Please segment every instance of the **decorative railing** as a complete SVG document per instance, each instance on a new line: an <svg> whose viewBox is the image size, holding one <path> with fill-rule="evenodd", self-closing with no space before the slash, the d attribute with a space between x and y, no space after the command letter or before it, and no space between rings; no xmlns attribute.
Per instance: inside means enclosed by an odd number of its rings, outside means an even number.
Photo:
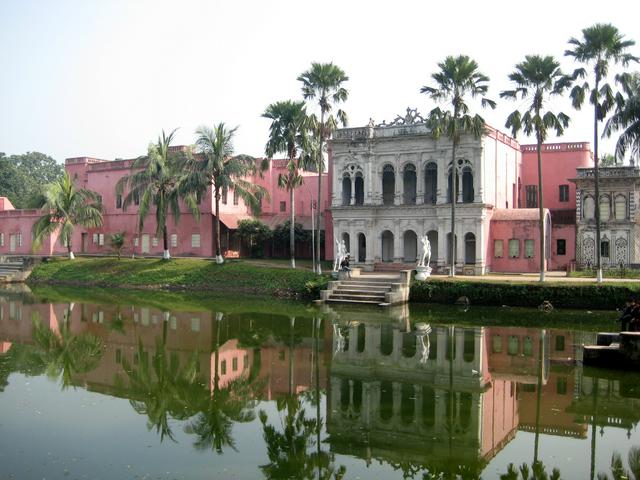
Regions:
<svg viewBox="0 0 640 480"><path fill-rule="evenodd" d="M623 167L619 166L617 167L603 167L599 168L599 176L603 178L620 177L640 177L640 167L630 166ZM577 168L577 178L595 178L595 169L591 168Z"/></svg>
<svg viewBox="0 0 640 480"><path fill-rule="evenodd" d="M336 140L361 140L371 138L373 137L373 128L369 127L359 127L357 128L348 128L340 129L335 131L333 137Z"/></svg>
<svg viewBox="0 0 640 480"><path fill-rule="evenodd" d="M555 152L578 151L589 151L591 145L587 142L577 142L572 143L548 143L542 145L542 152ZM521 145L521 152L537 152L537 145L533 144L527 145Z"/></svg>

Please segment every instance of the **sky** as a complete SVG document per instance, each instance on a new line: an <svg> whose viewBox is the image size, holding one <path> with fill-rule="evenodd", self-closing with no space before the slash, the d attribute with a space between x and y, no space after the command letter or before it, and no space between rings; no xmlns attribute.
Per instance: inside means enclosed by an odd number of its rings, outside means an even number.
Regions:
<svg viewBox="0 0 640 480"><path fill-rule="evenodd" d="M140 156L161 131L178 128L176 144L193 144L195 128L220 122L239 127L235 139L235 152L263 156L270 121L260 117L269 103L285 99L301 100L300 82L295 79L314 62L334 62L348 74L348 100L342 106L349 116L349 126L363 126L372 118L378 123L391 120L411 107L424 114L435 106L419 88L432 83L430 76L447 55L467 54L477 61L481 71L491 78L489 97L499 101L497 110L480 112L479 104L473 107L489 124L503 130L507 114L525 104L499 99L499 91L510 88L507 76L527 54L555 55L568 73L577 65L563 54L570 36L580 36L581 29L600 21L614 24L626 37L640 41L637 20L640 8L629 1L481 1L334 1L310 2L302 0L221 1L209 0L0 0L0 151L8 155L40 150L61 162L67 157L86 156L108 159ZM568 101L560 99L549 105L556 111L563 111L571 117L571 125L560 140L551 135L548 141L593 141L592 109L573 110ZM601 152L613 152L614 140L603 141ZM533 140L518 136L522 144ZM638 45L630 51L640 56Z"/></svg>

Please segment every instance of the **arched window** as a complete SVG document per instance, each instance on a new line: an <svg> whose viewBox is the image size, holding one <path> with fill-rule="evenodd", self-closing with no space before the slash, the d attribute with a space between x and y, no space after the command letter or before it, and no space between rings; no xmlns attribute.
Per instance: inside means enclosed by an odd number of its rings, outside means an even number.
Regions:
<svg viewBox="0 0 640 480"><path fill-rule="evenodd" d="M473 175L470 167L465 167L462 172L462 194L464 203L473 203L474 199Z"/></svg>
<svg viewBox="0 0 640 480"><path fill-rule="evenodd" d="M427 237L429 241L431 250L431 255L430 262L433 263L437 262L438 258L438 231L434 230L430 230L432 231L427 232Z"/></svg>
<svg viewBox="0 0 640 480"><path fill-rule="evenodd" d="M425 189L424 204L435 204L437 200L437 165L434 163L428 163L425 169Z"/></svg>
<svg viewBox="0 0 640 480"><path fill-rule="evenodd" d="M395 174L394 169L392 165L386 165L383 169L382 182L383 205L393 205L395 197Z"/></svg>
<svg viewBox="0 0 640 480"><path fill-rule="evenodd" d="M600 199L600 205L599 203L600 213L600 221L608 221L610 217L611 204L610 197L606 195L602 195Z"/></svg>
<svg viewBox="0 0 640 480"><path fill-rule="evenodd" d="M346 248L347 253L351 254L350 236L349 233L345 232L344 232L341 239L344 241Z"/></svg>
<svg viewBox="0 0 640 480"><path fill-rule="evenodd" d="M360 262L365 262L366 260L366 237L364 233L359 233L358 236L358 254L357 261Z"/></svg>
<svg viewBox="0 0 640 480"><path fill-rule="evenodd" d="M342 206L346 206L350 205L351 199L351 180L349 176L345 175L342 180Z"/></svg>
<svg viewBox="0 0 640 480"><path fill-rule="evenodd" d="M595 205L594 198L590 196L586 196L583 201L583 218L587 220L594 219L595 213Z"/></svg>
<svg viewBox="0 0 640 480"><path fill-rule="evenodd" d="M404 192L403 201L404 204L416 204L416 167L412 164L407 164L404 169L403 178L403 194Z"/></svg>
<svg viewBox="0 0 640 480"><path fill-rule="evenodd" d="M389 262L393 261L394 243L394 236L392 232L386 229L381 235L382 253L382 262Z"/></svg>
<svg viewBox="0 0 640 480"><path fill-rule="evenodd" d="M476 242L475 235L469 232L465 236L465 264L475 264L476 260Z"/></svg>
<svg viewBox="0 0 640 480"><path fill-rule="evenodd" d="M615 198L615 220L625 220L627 216L626 209L626 198L622 195L617 195Z"/></svg>
<svg viewBox="0 0 640 480"><path fill-rule="evenodd" d="M412 263L416 261L417 257L417 236L415 232L411 230L407 230L404 234L404 261L408 263Z"/></svg>
<svg viewBox="0 0 640 480"><path fill-rule="evenodd" d="M355 179L355 205L364 205L364 182L361 172L357 172Z"/></svg>

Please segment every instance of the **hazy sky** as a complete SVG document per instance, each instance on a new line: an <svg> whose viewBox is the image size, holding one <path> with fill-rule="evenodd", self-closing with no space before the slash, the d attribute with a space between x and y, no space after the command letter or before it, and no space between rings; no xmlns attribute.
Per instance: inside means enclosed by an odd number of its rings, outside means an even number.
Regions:
<svg viewBox="0 0 640 480"><path fill-rule="evenodd" d="M179 128L177 143L192 143L196 126L223 121L238 128L236 152L262 156L269 122L259 117L268 104L275 101L301 98L300 83L295 79L315 61L336 63L348 73L349 98L344 106L352 126L392 119L410 106L426 113L433 106L420 91L445 55L466 53L478 61L481 71L491 77L490 97L498 99L499 91L509 87L506 76L527 53L557 55L567 71L573 68L572 60L562 57L568 39L595 22L613 22L627 37L640 41L639 8L628 1L462 1L306 1L121 0L0 0L0 151L10 154L38 150L58 159L85 155L108 159L141 155L162 129ZM592 141L592 110L573 111L567 102L554 105L572 116L572 124L561 141ZM500 100L497 110L483 113L489 124L502 129L506 115L519 104ZM604 143L605 150L612 151L612 141Z"/></svg>

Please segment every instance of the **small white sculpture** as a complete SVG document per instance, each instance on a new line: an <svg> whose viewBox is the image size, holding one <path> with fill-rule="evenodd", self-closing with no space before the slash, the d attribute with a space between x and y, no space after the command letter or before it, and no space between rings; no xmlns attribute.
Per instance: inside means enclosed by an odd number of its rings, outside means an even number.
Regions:
<svg viewBox="0 0 640 480"><path fill-rule="evenodd" d="M333 271L335 272L339 271L341 263L348 254L345 242L344 240L339 241L334 236L337 245L335 254Z"/></svg>
<svg viewBox="0 0 640 480"><path fill-rule="evenodd" d="M422 249L422 255L420 260L418 263L417 267L428 267L430 263L431 251L431 247L428 238L427 234L425 234L421 237Z"/></svg>
<svg viewBox="0 0 640 480"><path fill-rule="evenodd" d="M419 361L422 365L427 363L430 352L430 342L429 335L432 330L431 326L428 324L420 323L416 325L416 334L418 338L420 355Z"/></svg>
<svg viewBox="0 0 640 480"><path fill-rule="evenodd" d="M336 323L333 324L334 342L334 349L333 356L343 351L345 346L345 339L340 329L340 326Z"/></svg>

